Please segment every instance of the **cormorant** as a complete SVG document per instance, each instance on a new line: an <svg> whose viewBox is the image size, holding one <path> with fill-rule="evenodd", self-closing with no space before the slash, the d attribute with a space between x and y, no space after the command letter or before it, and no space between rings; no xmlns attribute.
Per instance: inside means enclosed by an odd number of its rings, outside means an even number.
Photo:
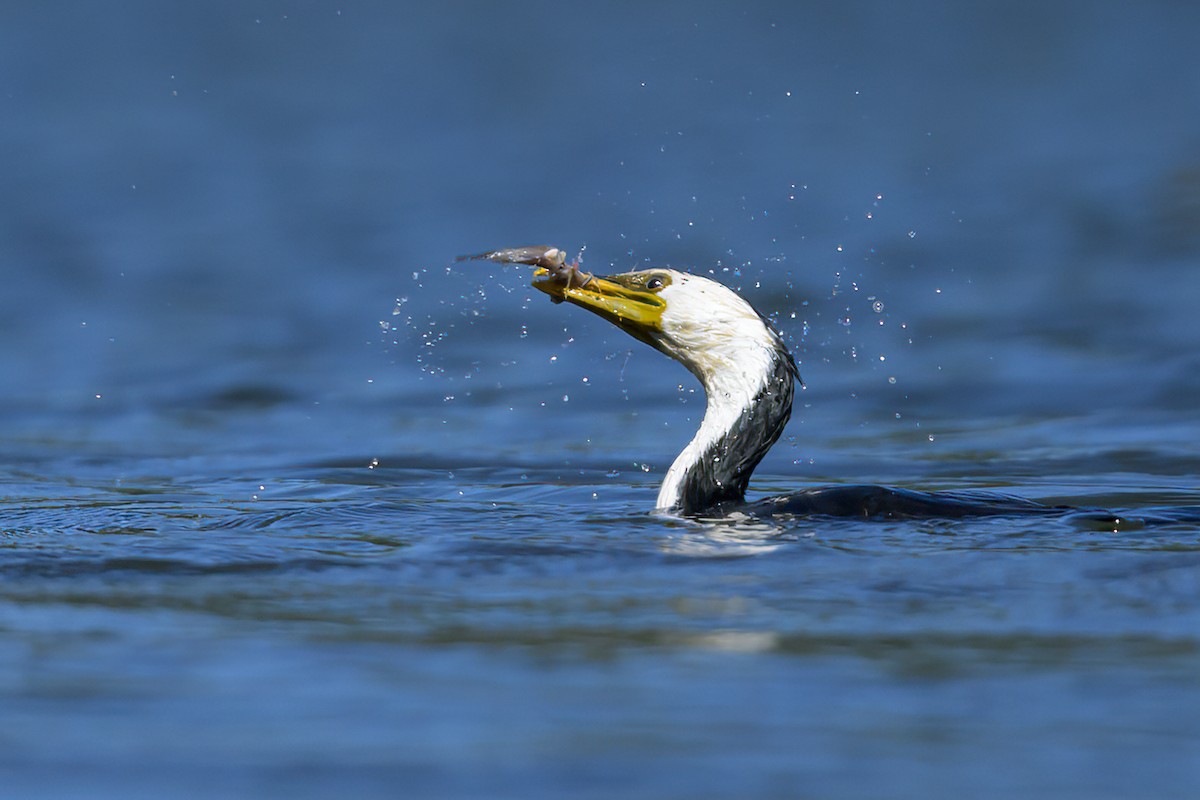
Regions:
<svg viewBox="0 0 1200 800"><path fill-rule="evenodd" d="M720 514L736 508L754 514L813 514L868 517L940 517L1057 512L1065 510L1008 495L982 491L920 491L869 485L846 485L808 489L747 504L744 497L753 470L780 437L790 417L798 369L779 332L742 297L716 280L671 269L642 270L600 277L582 271L557 248L540 246L492 251L463 259L484 258L504 263L519 263L537 266L532 285L558 302L569 302L594 313L685 366L702 383L707 399L706 411L697 433L669 467L657 498L657 509L687 515Z"/></svg>

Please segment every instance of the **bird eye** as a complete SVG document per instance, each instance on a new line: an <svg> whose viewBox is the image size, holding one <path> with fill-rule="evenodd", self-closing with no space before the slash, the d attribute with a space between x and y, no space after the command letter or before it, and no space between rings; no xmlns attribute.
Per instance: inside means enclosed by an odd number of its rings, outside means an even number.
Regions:
<svg viewBox="0 0 1200 800"><path fill-rule="evenodd" d="M664 281L658 277L653 277L646 281L646 288L649 290L656 290L661 289L664 285Z"/></svg>

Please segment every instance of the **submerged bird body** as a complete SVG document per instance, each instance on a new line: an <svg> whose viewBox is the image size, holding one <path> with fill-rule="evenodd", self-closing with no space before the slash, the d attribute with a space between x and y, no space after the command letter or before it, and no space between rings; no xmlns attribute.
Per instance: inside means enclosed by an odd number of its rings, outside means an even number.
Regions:
<svg viewBox="0 0 1200 800"><path fill-rule="evenodd" d="M743 504L752 471L780 437L790 417L798 370L780 335L749 303L729 288L709 278L669 269L653 269L601 277L582 272L575 263L567 264L562 250L546 246L487 252L473 257L538 266L533 285L557 302L568 302L589 310L684 365L701 383L706 393L706 412L697 432L668 469L657 499L657 508L687 515L721 512L737 506L756 514L780 514L885 517L961 516L1053 512L1057 509L1020 498L985 492L926 492L875 486L838 486L808 490Z"/></svg>

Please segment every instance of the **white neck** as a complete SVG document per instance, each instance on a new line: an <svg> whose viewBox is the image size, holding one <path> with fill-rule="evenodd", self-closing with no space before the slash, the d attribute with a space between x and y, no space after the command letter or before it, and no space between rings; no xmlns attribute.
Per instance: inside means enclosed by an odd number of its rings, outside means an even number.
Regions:
<svg viewBox="0 0 1200 800"><path fill-rule="evenodd" d="M705 415L694 437L676 458L668 470L657 498L657 507L663 509L683 506L685 482L705 458L720 460L727 456L718 445L744 414L751 413L755 398L764 387L772 371L769 364L754 363L737 367L731 365L729 371L717 371L701 377L707 399ZM717 472L722 472L719 462L707 465ZM724 489L721 478L713 477L718 489Z"/></svg>
<svg viewBox="0 0 1200 800"><path fill-rule="evenodd" d="M668 303L663 319L664 338L655 346L682 363L702 382L707 398L706 412L696 434L671 465L658 494L657 507L690 513L722 502L743 500L751 472L779 436L790 415L796 368L779 337L743 299L722 285L697 276L681 275L661 293Z"/></svg>

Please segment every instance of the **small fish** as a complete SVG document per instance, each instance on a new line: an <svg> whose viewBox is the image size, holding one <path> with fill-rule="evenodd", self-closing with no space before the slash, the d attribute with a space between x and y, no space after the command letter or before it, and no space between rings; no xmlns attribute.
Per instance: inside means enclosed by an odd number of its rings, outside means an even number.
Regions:
<svg viewBox="0 0 1200 800"><path fill-rule="evenodd" d="M566 253L558 248L550 246L528 246L523 247L490 251L478 254L459 256L455 261L482 260L490 260L501 263L510 263L530 265L546 270L549 276L561 283L567 288L582 288L592 279L593 275L580 270L578 262L566 263Z"/></svg>

